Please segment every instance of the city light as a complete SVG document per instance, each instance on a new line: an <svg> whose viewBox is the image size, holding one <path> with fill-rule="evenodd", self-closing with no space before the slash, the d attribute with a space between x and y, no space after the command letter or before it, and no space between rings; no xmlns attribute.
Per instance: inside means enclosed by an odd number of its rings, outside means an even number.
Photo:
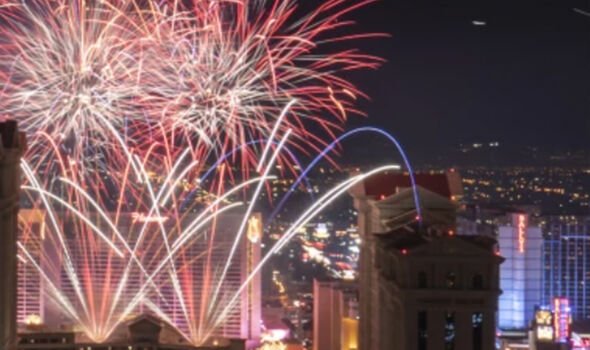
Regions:
<svg viewBox="0 0 590 350"><path fill-rule="evenodd" d="M587 34L580 30L590 17L589 8L555 1L548 6L485 4L431 4L373 0L0 0L0 200L2 215L0 278L7 284L0 289L0 350L57 347L76 349L192 348L281 350L294 349L542 349L547 348L590 349L590 163L587 103ZM406 152L399 139L414 147Z"/></svg>
<svg viewBox="0 0 590 350"><path fill-rule="evenodd" d="M518 235L518 244L520 254L525 252L526 236L527 224L526 217L525 215L518 215L518 221L517 225Z"/></svg>
<svg viewBox="0 0 590 350"><path fill-rule="evenodd" d="M553 313L549 310L540 309L535 314L535 318L536 336L540 341L551 342L554 340L554 330Z"/></svg>
<svg viewBox="0 0 590 350"><path fill-rule="evenodd" d="M565 298L558 297L553 299L554 325L555 341L561 343L565 343L569 341L571 334L570 324L571 322L571 309L569 304L569 300Z"/></svg>
<svg viewBox="0 0 590 350"><path fill-rule="evenodd" d="M26 205L44 214L46 243L63 258L56 260L33 248L40 244L33 239L19 242L19 257L38 272L47 292L63 314L96 343L105 341L119 325L143 308L172 324L193 345L204 344L236 310L238 299L270 256L280 250L293 236L294 232L368 174L399 167L389 166L362 174L331 189L296 220L240 284L228 289L227 282L244 237L254 244L262 240L262 221L252 214L269 181L281 176L303 177L301 167L287 147L324 156L322 152L350 115L361 114L355 108L356 99L365 95L338 74L343 71L378 68L382 59L351 50L317 51L325 43L380 36L372 34L337 35L353 22L341 21L346 14L371 2L328 0L295 18L296 0L256 1L256 7L248 0L209 2L84 1L6 0L0 5L1 33L0 109L19 122L29 136L29 149L22 162ZM235 232L218 234L226 225L225 216L241 212ZM213 258L219 245L227 248L225 261L217 267ZM195 277L205 292L195 301ZM310 125L319 126L317 135L308 132ZM34 233L33 222L20 223ZM229 246L219 240L231 237Z"/></svg>

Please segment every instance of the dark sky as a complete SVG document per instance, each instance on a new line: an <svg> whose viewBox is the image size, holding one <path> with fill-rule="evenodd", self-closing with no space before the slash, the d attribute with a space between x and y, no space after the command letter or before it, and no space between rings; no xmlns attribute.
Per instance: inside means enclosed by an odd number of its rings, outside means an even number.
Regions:
<svg viewBox="0 0 590 350"><path fill-rule="evenodd" d="M500 140L507 148L531 144L558 149L567 147L584 148L590 147L590 18L575 12L573 7L590 11L590 0L531 1L527 0L447 0L431 1L409 0L382 0L352 15L359 23L359 30L389 33L392 37L360 43L361 48L389 60L379 72L365 72L353 78L358 86L373 98L362 106L369 114L369 119L356 119L352 125L374 125L383 127L394 133L405 145L409 152L416 156L438 151L461 142ZM486 26L474 26L473 20L486 21Z"/></svg>

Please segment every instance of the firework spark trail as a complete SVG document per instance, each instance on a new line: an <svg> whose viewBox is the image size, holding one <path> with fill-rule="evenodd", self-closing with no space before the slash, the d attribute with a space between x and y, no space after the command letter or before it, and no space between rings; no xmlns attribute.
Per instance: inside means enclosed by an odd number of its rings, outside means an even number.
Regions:
<svg viewBox="0 0 590 350"><path fill-rule="evenodd" d="M329 39L330 33L354 23L339 19L352 10L368 4L373 1L362 1L353 5L349 0L330 0L303 18L295 18L296 1L212 1L198 0L188 7L177 1L173 5L159 7L154 35L144 39L139 60L144 71L140 85L142 92L138 100L144 106L151 121L165 124L164 132L180 131L192 137L197 134L200 142L220 150L219 154L256 138L269 138L275 126L280 126L282 131L293 128L294 142L316 150L318 145L325 145L324 141L313 133L306 131L306 125L316 124L330 137L334 137L334 133L350 113L360 113L352 107L356 96L365 96L345 80L335 74L340 71L377 68L383 60L352 51L319 54L318 48L333 41L346 41L375 35L348 36ZM295 99L300 101L297 108L291 108L286 116L281 113ZM257 163L259 158L245 153L243 157ZM268 150L266 146L262 156L263 161ZM326 116L319 117L320 111L326 111ZM286 123L275 123L282 117ZM321 37L327 40L315 40Z"/></svg>
<svg viewBox="0 0 590 350"><path fill-rule="evenodd" d="M180 303L185 324L179 331L192 342L201 344L232 310L223 303L233 297L233 290L220 292L249 217L275 164L284 165L297 176L296 159L286 145L305 154L320 153L337 135L349 115L363 114L354 107L357 98L366 96L337 74L342 71L377 68L383 60L352 50L335 50L333 44L377 36L372 34L337 35L355 23L343 17L374 0L325 0L312 11L297 18L296 0L195 0L189 5L181 1L73 0L0 0L0 74L0 109L17 119L30 135L30 148L23 164L26 194L31 206L48 214L51 242L64 256L63 269L74 295L49 287L52 297L92 340L103 342L124 319L143 305L165 319L176 320L152 299L156 295L165 305L167 296L159 279L166 277L170 282L174 301ZM221 214L244 204L235 198L252 194L229 251L227 263L204 282L216 285L208 300L207 314L196 321L190 295L191 279L184 280L179 272L191 264L184 261L187 248L202 238ZM186 186L209 194L205 210L179 187ZM125 213L140 213L148 219L141 223L126 222ZM138 289L127 291L139 276L145 277ZM35 259L23 243L24 260ZM51 278L38 264L34 263L43 279ZM106 274L102 275L101 259L107 259ZM202 252L209 260L213 253L211 249ZM127 304L123 293L134 294ZM262 171L262 175L254 179L249 175ZM187 214L197 208L196 219ZM172 218L168 226L160 218Z"/></svg>
<svg viewBox="0 0 590 350"><path fill-rule="evenodd" d="M66 296L55 289L49 290L65 309L88 331L92 338L98 340L106 338L110 333L130 312L134 311L137 302L143 302L148 292L148 288L154 285L153 279L167 266L175 261L174 255L182 249L191 237L212 220L223 212L243 204L239 202L233 203L205 215L220 203L244 188L261 180L270 179L274 177L267 176L266 178L257 178L251 179L220 196L211 206L203 211L191 224L184 227L178 238L180 242L174 242L174 248L165 254L165 258L160 259L161 263L147 278L145 285L137 293L136 299L125 312L117 315L117 322L112 322L113 311L120 306L119 297L113 299L112 308L104 324L99 326L93 325L96 321L86 313L84 321L75 309L68 306L70 302L64 302ZM50 217L57 217L48 201L50 199L54 200L64 207L78 219L87 224L93 232L106 242L109 250L119 251L119 255L122 255L116 246L92 220L65 200L50 192L40 188L24 185L24 190L31 190L39 194L48 203L43 206L47 211ZM78 301L83 304L87 304L87 299L83 296L81 283L73 263L65 265L72 265L72 273L69 278L78 291ZM62 251L68 257L71 248L64 242L65 236L56 218L55 231L58 237L63 243ZM164 185L159 192L157 197L152 190L150 198L153 205L147 205L151 207L155 206L162 195L169 189ZM128 277L132 271L128 269L120 278L117 292L127 287ZM128 262L128 266L134 262L139 266L141 271L146 271L132 251ZM108 227L116 234L119 230L109 219L104 217L107 213L103 213L98 216L103 216ZM96 204L89 194L84 192L81 198L86 198L92 205ZM170 186L175 186L181 179L175 177ZM73 184L70 179L62 179L64 183ZM176 173L176 167L173 167L170 177ZM83 192L77 184L75 192ZM172 278L177 278L176 272L172 271ZM142 227L140 231L142 235L147 231ZM131 250L128 244L124 243L127 251ZM43 272L37 264L36 266L41 274ZM161 226L158 231L166 230ZM26 162L22 168L27 169ZM187 321L193 321L188 319L188 314L186 314ZM186 173L183 169L180 174Z"/></svg>
<svg viewBox="0 0 590 350"><path fill-rule="evenodd" d="M0 108L21 122L26 130L48 132L54 140L66 139L75 161L82 161L87 152L100 148L112 158L122 157L115 151L122 138L112 139L121 130L127 130L121 136L139 148L153 143L155 137L175 133L191 144L197 137L195 153L218 155L256 138L266 138L277 131L272 128L280 125L282 131L293 129L293 142L303 149L319 150L317 145L326 146L322 136L334 137L348 114L363 114L353 108L356 97L365 96L350 83L336 74L342 71L377 68L383 60L351 50L320 49L328 44L378 36L374 34L337 35L339 30L352 26L354 22L341 19L351 12L374 1L328 0L307 14L296 15L294 0L246 0L224 1L196 0L189 6L180 1L169 2L104 0L99 2L80 0L35 0L29 1L3 0L0 7L0 18L6 23L0 30L4 37L0 44L0 57L5 58L0 66ZM247 174L252 164L260 163L255 151L245 148L242 157L242 170ZM281 110L295 99L301 102L285 116ZM306 130L314 124L324 131L321 136ZM268 144L262 155L263 161L268 150ZM142 177L134 166L137 177ZM286 122L274 123L284 118Z"/></svg>
<svg viewBox="0 0 590 350"><path fill-rule="evenodd" d="M116 315L116 320L112 319L112 311L106 322L99 327L99 333L95 335L96 339L104 339L131 313L141 304L148 300L148 288L153 287L154 280L166 267L177 260L176 255L188 244L190 237L198 232L225 211L243 204L238 202L216 209L218 205L242 189L256 183L260 184L271 178L268 172L272 167L287 139L288 133L272 155L263 177L249 180L242 184L227 191L202 211L200 215L189 224L184 226L176 240L172 242L169 249L165 250L156 268L150 271L150 275L141 287L135 292L135 296L122 312ZM195 343L202 343L218 326L224 320L234 307L236 296L240 294L243 289L243 284L238 291L228 291L228 297L223 299L224 303L215 303L220 296L215 294L211 296L211 303L215 312L211 321L199 325L204 330L196 334L195 321L189 317L188 313L184 315L189 323L189 333L179 330ZM379 171L399 169L396 165L381 168L369 173L355 177L331 190L307 210L301 217L285 234L269 254L276 252L291 238L296 229L307 222L321 210L355 183ZM170 270L170 279L177 279L175 288L179 288L181 283L176 270ZM157 203L161 199L151 190L150 203ZM65 202L65 206L76 215L82 216L83 214ZM127 272L119 281L119 287L127 284ZM248 278L244 285L250 282L254 274L258 272L261 265L259 265ZM160 196L168 191L168 186L162 186L158 192ZM43 191L36 191L57 200L60 198ZM65 308L64 295L57 295L56 299L60 300ZM218 281L223 281L223 274L217 275ZM259 196L255 195L250 204L254 203ZM261 264L265 263L270 255L261 260ZM240 235L236 234L234 243L240 239ZM80 217L79 219L86 222L88 218ZM154 311L156 306L152 305L148 307ZM81 319L76 313L72 318ZM171 174L175 174L177 170L175 167ZM248 218L248 210L243 217ZM90 324L84 329L92 329ZM223 306L228 299L230 304ZM159 311L165 316L164 310ZM163 231L162 226L157 231ZM148 172L144 168L141 172ZM180 179L175 178L173 183ZM106 238L103 233L100 237ZM94 226L91 221L90 227Z"/></svg>
<svg viewBox="0 0 590 350"><path fill-rule="evenodd" d="M186 306L185 300L185 296L182 291L176 270L175 264L171 260L170 267L173 285L179 301L181 305L182 311L186 319L189 319L188 310ZM154 204L152 207L156 213L157 217L162 217L162 215L158 205L159 200L154 193L154 191L149 179L147 172L143 166L141 169L148 189L150 198ZM159 227L161 235L168 255L172 254L170 244L168 238L168 234L165 229L162 221L157 221ZM160 191L160 196L163 191Z"/></svg>
<svg viewBox="0 0 590 350"><path fill-rule="evenodd" d="M212 333L217 326L219 326L231 311L239 296L268 260L286 244L291 239L298 229L305 225L327 206L353 186L367 178L376 174L390 170L399 170L399 165L389 165L374 169L366 173L355 176L347 180L333 188L320 198L303 213L289 228L251 272L235 294L229 300L225 308L219 313L217 318L212 322L211 329L208 335Z"/></svg>
<svg viewBox="0 0 590 350"><path fill-rule="evenodd" d="M126 239L117 227L115 223L109 218L107 214L95 200L91 198L89 194L85 191L77 184L66 178L60 178L60 180L72 187L87 200L115 234L126 250L130 255L132 260L129 262L129 266L133 262L139 267L144 276L148 277L149 273L138 258L135 250L131 248ZM114 243L104 236L104 234L89 220L79 211L71 206L60 198L46 191L41 189L24 186L22 188L41 192L55 199L78 216L83 221L87 223L95 232L98 235L106 241L121 258L123 255L114 244ZM176 185L179 180L192 168L192 163L180 176L178 180L172 184L172 186ZM156 290L158 296L165 300L164 296L158 290L155 284L152 283L152 287ZM118 301L118 293L117 293L111 305L117 305ZM124 282L119 284L124 287Z"/></svg>
<svg viewBox="0 0 590 350"><path fill-rule="evenodd" d="M209 313L212 310L211 305L214 305L217 299L219 291L231 264L241 238L246 227L247 222L261 192L264 184L261 180L257 185L257 186L238 230L227 260L215 289L213 293L212 302L210 306ZM282 138L277 148L272 155L263 173L262 177L267 177L274 165L281 151L288 139L292 131L289 129ZM267 144L269 146L276 132L273 132ZM264 163L265 159L261 157L260 166ZM291 106L289 105L284 109L287 110ZM277 124L281 122L281 119L278 119Z"/></svg>
<svg viewBox="0 0 590 350"><path fill-rule="evenodd" d="M299 184L305 179L307 179L307 174L316 166L318 162L325 158L336 146L340 144L346 139L357 134L366 132L375 133L385 137L395 146L403 161L409 176L413 192L414 202L416 208L417 214L421 221L422 215L420 202L413 169L404 149L394 136L390 133L381 129L373 127L361 127L349 131L340 136L319 153L301 173L277 205L269 217L269 222L272 222Z"/></svg>
<svg viewBox="0 0 590 350"><path fill-rule="evenodd" d="M147 294L146 290L155 277L160 274L162 270L167 266L165 265L174 261L174 256L183 246L179 245L168 254L169 255L164 256L159 264L154 270L146 282L141 287L124 312L119 315L117 321L113 322L112 328L110 329L109 333L115 330L116 326L120 324L139 304ZM197 232L197 230L208 224L218 216L226 211L230 210L242 205L239 201L218 209L216 212L205 217L196 228L194 228L192 232L187 233L189 236ZM195 339L191 337L186 338L190 340Z"/></svg>
<svg viewBox="0 0 590 350"><path fill-rule="evenodd" d="M138 258L133 249L132 250L126 239L117 227L115 223L109 218L107 214L95 200L91 198L87 192L82 189L79 185L66 178L60 178L61 181L71 186L87 200L94 208L115 234L126 250L130 255L133 262L135 262L145 276L149 276L148 272ZM77 214L80 219L88 223L90 227L97 228L84 217L82 213L68 205L64 205ZM46 191L35 188L30 189L40 192L49 193ZM109 240L106 241L110 246L115 244ZM102 233L95 231L102 239ZM161 298L165 298L162 294L158 292L158 294ZM115 247L112 249L116 252L120 251ZM157 291L155 284L151 285ZM112 304L116 304L116 300ZM24 185L23 188L27 188Z"/></svg>
<svg viewBox="0 0 590 350"><path fill-rule="evenodd" d="M38 193L47 198L47 197L52 199L71 211L71 212L75 214L94 231L96 235L97 235L120 257L124 256L123 252L116 246L114 242L110 240L100 228L99 228L89 219L80 211L58 196L51 193L42 189L24 185L20 187L25 190L34 191Z"/></svg>
<svg viewBox="0 0 590 350"><path fill-rule="evenodd" d="M195 162L192 163L181 172L181 175L172 181L172 179L178 169L189 152L187 150L179 157L164 181L164 184L171 182L170 187L170 191L167 193L172 193L174 187L182 180L182 176L187 174L194 166ZM166 188L164 185L155 197L153 194L153 190L149 184L149 179L143 163L137 160L137 166L141 169L141 173L144 177L144 181L148 184L152 200L152 204L147 215L149 218L156 210L157 215L161 216L158 207L160 199L165 192ZM131 272L131 261L129 261L123 275L123 277L118 287L113 300L112 306L107 317L107 323L113 316L117 304L125 287L125 282L129 273ZM148 222L146 221L142 226L135 245L132 252L132 256L136 254L146 232ZM161 233L167 244L167 236L164 228L160 225ZM152 285L154 283L148 274L148 279ZM169 251L168 244L167 247Z"/></svg>
<svg viewBox="0 0 590 350"><path fill-rule="evenodd" d="M23 251L23 252L28 259L24 261L32 263L39 273L43 279L48 285L60 304L69 315L75 319L83 326L83 323L75 309L68 299L63 297L63 295L55 285L53 280L48 276L31 255L26 248L21 242L17 242L18 248Z"/></svg>
<svg viewBox="0 0 590 350"><path fill-rule="evenodd" d="M207 215L212 209L217 207L220 203L241 190L252 184L274 178L271 175L266 177L253 178L237 186L226 192L209 205L209 207L205 209L188 225L184 228L175 242L173 242L170 252L164 256L145 282L140 288L133 300L129 304L126 310L119 315L118 320L114 322L107 322L113 326L107 333L108 334L114 330L117 325L125 319L145 297L147 288L166 266L174 261L174 257L183 246L187 243L190 238L217 216L226 211L242 205L240 201L221 208ZM194 339L190 337L187 339Z"/></svg>
<svg viewBox="0 0 590 350"><path fill-rule="evenodd" d="M191 234L197 231L201 224L201 222L207 213L212 211L212 209L218 206L222 202L227 199L232 195L245 188L253 184L262 182L277 178L274 176L268 176L264 177L260 177L251 179L239 185L234 187L219 197L214 201L198 216L190 223L188 227L184 229L172 246L173 248L177 248L183 244L189 239Z"/></svg>
<svg viewBox="0 0 590 350"><path fill-rule="evenodd" d="M101 328L96 319L90 315L88 306L89 302L82 291L83 287L75 265L72 260L71 252L72 248L66 242L66 235L63 229L61 229L57 219L58 216L53 207L47 199L51 199L58 203L65 208L79 220L91 228L91 231L98 236L106 243L110 250L115 252L118 257L122 258L123 254L111 239L107 237L105 232L95 225L91 218L89 217L62 198L50 192L43 189L39 183L30 172L30 168L24 160L22 169L35 186L22 185L22 189L33 191L39 194L44 203L43 207L48 214L55 230L55 235L60 240L61 251L67 259L65 265L69 280L72 284L76 292L77 298L83 308L86 321L82 321L82 317L70 306L71 302L64 302L65 296L55 288L50 288L54 298L59 301L71 317L77 320L91 338L97 341L104 339L104 335L96 328ZM137 263L142 271L145 271L140 262L132 255L132 260ZM44 278L47 279L43 270L35 263L35 267L37 267ZM63 183L72 183L70 180L62 179ZM107 218L105 221L112 227L112 222ZM84 198L91 199L88 194L84 192ZM83 192L76 184L77 192ZM125 247L130 250L128 245L124 243ZM103 212L99 207L98 213ZM119 232L116 228L113 232Z"/></svg>
<svg viewBox="0 0 590 350"><path fill-rule="evenodd" d="M136 14L131 14L134 10L129 1L117 1L117 6L107 6L105 2L88 2L84 0L28 1L5 0L0 13L3 23L0 32L4 37L0 45L0 69L1 73L0 86L1 105L3 112L20 121L22 126L29 132L48 130L56 136L89 138L79 140L79 144L87 147L90 141L94 147L106 141L101 134L104 120L121 126L123 116L132 117L137 111L132 102L137 91L134 76L139 73L133 69L138 66L130 52L133 41L137 35Z"/></svg>
<svg viewBox="0 0 590 350"><path fill-rule="evenodd" d="M265 164L267 156L272 144L279 129L282 124L285 117L289 111L298 100L293 99L282 110L279 117L275 123L275 125L272 130L268 138L268 140L260 158L256 171L260 172L262 168ZM267 168L270 168L273 164L272 159ZM282 148L282 145L285 145L283 141L282 144L279 144L279 148ZM288 129L288 134L292 133L292 129ZM285 143L287 139L287 136L285 136Z"/></svg>
<svg viewBox="0 0 590 350"><path fill-rule="evenodd" d="M185 245L192 235L193 235L217 216L226 211L241 205L243 203L237 202L224 207L206 216L212 209L217 207L220 203L249 185L256 183L263 183L267 180L275 177L266 175L262 177L249 180L237 186L226 192L212 203L183 230L176 241L172 244L172 248L164 258L160 262L148 279L141 287L135 298L129 305L126 311L121 314L119 320L115 322L111 331L143 300L147 287L159 273L163 270L166 264L174 262L174 255ZM276 152L280 151L280 146L272 157L277 158ZM201 343L205 339L200 339L196 341ZM215 304L213 299L210 304ZM234 242L239 241L237 237ZM190 337L187 339L194 339L194 337ZM244 215L245 219L249 215ZM224 279L220 278L221 282ZM188 320L192 322L195 320Z"/></svg>
<svg viewBox="0 0 590 350"><path fill-rule="evenodd" d="M64 239L65 236L60 228L52 207L43 192L41 191L40 196L45 208L49 215L51 224L56 232L60 242L60 244L64 254L66 264L66 270L70 279L81 302L84 311L88 316L88 308L80 286L78 277L70 254ZM26 162L22 162L22 168L28 180L32 182L36 188L42 188L35 176Z"/></svg>
<svg viewBox="0 0 590 350"><path fill-rule="evenodd" d="M216 160L214 164L210 167L204 173L199 179L199 183L204 183L215 171L231 157L241 152L244 148L252 146L252 145L265 144L269 141L261 139L259 140L250 141L246 144L241 145L224 154ZM301 163L295 154L288 147L284 147L284 151L288 154L289 158L295 163L294 165L298 167L294 169L293 173L296 173L295 169L303 169ZM303 180L298 181L305 181L305 185L308 192L312 200L315 198L311 190L311 185L308 178L304 176ZM197 190L196 189L188 195L185 201L180 207L184 208L186 202L188 202L192 199ZM271 143L276 147L280 143L275 141Z"/></svg>
<svg viewBox="0 0 590 350"><path fill-rule="evenodd" d="M83 305L87 305L88 301L83 296L81 284L75 268L71 262L70 249L65 242L65 233L60 229L57 218L52 207L49 203L48 199L52 199L65 208L79 220L88 226L92 230L87 233L94 233L107 243L111 250L116 252L119 257L122 257L122 253L114 243L106 237L106 232L102 232L94 223L93 218L87 217L79 210L70 204L67 199L60 197L41 188L42 186L35 178L26 162L22 161L25 174L29 176L29 180L34 184L34 187L24 185L24 189L28 190L32 190L40 194L40 196L44 203L43 208L47 211L55 229L55 233L61 243L61 249L66 257L66 270L71 271L69 274L69 279L77 291L79 302ZM59 178L61 182L68 185L65 189L69 187L74 188L73 192L80 195L79 199L85 200L89 205L88 207L96 211L111 230L115 236L121 238L121 234L115 224L109 219L104 211L94 199L77 184L70 179L64 178ZM183 161L184 157L180 157L164 183L174 187L181 181L181 177L175 178L178 165ZM128 244L122 238L123 244L128 252L131 251L129 263L131 265L134 261L143 273L146 271L137 258L135 252L131 250ZM168 193L166 185L161 187L157 198L151 196L153 203L152 208L157 205L157 201L164 193ZM126 273L121 278L119 282L121 288L126 287L127 278L128 274ZM92 339L103 339L105 334L95 330ZM194 166L194 161L188 167L181 172L181 175L185 174L191 170ZM96 318L89 316L87 311L86 318L91 319L91 323L96 323ZM143 170L143 174L147 175L143 165L138 162L138 166ZM114 308L118 306L118 299L110 305ZM91 326L85 326L86 329L97 328L94 324ZM75 319L79 320L80 318L77 314ZM145 182L149 181L146 176ZM104 326L97 326L104 329ZM146 230L142 229L142 234ZM57 299L63 299L61 296ZM84 307L85 312L88 309ZM160 295L159 291L155 291ZM151 286L154 285L152 281Z"/></svg>

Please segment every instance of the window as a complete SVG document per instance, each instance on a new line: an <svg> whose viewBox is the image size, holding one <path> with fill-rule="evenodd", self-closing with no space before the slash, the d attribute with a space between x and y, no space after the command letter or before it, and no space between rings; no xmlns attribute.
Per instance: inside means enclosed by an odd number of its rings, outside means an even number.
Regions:
<svg viewBox="0 0 590 350"><path fill-rule="evenodd" d="M427 276L425 272L424 271L420 271L418 274L418 288L422 289L427 288Z"/></svg>
<svg viewBox="0 0 590 350"><path fill-rule="evenodd" d="M478 290L482 290L483 288L483 276L479 273L475 275L474 276L472 280L472 285L473 289Z"/></svg>
<svg viewBox="0 0 590 350"><path fill-rule="evenodd" d="M456 274L453 272L451 272L447 274L445 283L447 288L452 289L456 288Z"/></svg>
<svg viewBox="0 0 590 350"><path fill-rule="evenodd" d="M427 342L428 338L427 329L428 325L427 324L427 312L425 311L419 311L418 314L418 319L417 321L418 325L417 330L418 328L418 345L417 349L420 350L427 350Z"/></svg>
<svg viewBox="0 0 590 350"><path fill-rule="evenodd" d="M483 313L479 312L472 313L472 343L473 341L472 348L474 350L482 350L483 348L482 343L483 345Z"/></svg>
<svg viewBox="0 0 590 350"><path fill-rule="evenodd" d="M454 312L447 312L445 318L445 322L444 345L444 350L455 350L455 316Z"/></svg>

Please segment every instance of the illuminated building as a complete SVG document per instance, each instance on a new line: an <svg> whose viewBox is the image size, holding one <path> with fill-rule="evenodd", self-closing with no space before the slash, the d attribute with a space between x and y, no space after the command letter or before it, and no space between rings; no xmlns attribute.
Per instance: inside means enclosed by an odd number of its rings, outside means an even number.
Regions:
<svg viewBox="0 0 590 350"><path fill-rule="evenodd" d="M464 208L461 212L457 232L463 235L482 235L497 238L499 254L506 260L500 267L500 288L502 292L499 302L498 326L501 330L522 331L528 328L533 317L537 306L544 304L542 298L542 256L543 234L536 215L538 208L531 206L522 206L517 209L491 205L485 206L476 205Z"/></svg>
<svg viewBox="0 0 590 350"><path fill-rule="evenodd" d="M314 280L313 298L314 302L313 309L313 350L353 350L358 348L358 332L357 287L349 283L341 282L322 282Z"/></svg>
<svg viewBox="0 0 590 350"><path fill-rule="evenodd" d="M549 305L557 297L564 297L568 299L571 307L574 321L590 321L590 285L589 281L590 275L590 216L552 216L544 218L543 268L544 272L542 277L543 291L543 303Z"/></svg>
<svg viewBox="0 0 590 350"><path fill-rule="evenodd" d="M429 179L425 174L417 178L417 191L422 215L418 218L412 189L395 182L397 176L386 175L368 179L351 191L358 211L359 229L362 239L359 275L359 350L381 349L414 350L464 349L466 345L473 349L491 350L495 348L495 318L499 293L499 265L503 259L497 255L494 248L497 241L489 237L456 235L456 199L460 196L447 178L438 174Z"/></svg>
<svg viewBox="0 0 590 350"><path fill-rule="evenodd" d="M20 325L31 324L35 319L43 320L44 314L44 307L45 297L42 292L43 288L42 286L43 282L40 275L35 267L20 255L18 255L19 259L18 263L17 322ZM43 246L37 242L43 242L43 238L45 227L45 213L39 210L21 209L19 213L19 241L29 247L29 253L35 260L37 264L41 264ZM29 240L36 243L28 244Z"/></svg>
<svg viewBox="0 0 590 350"><path fill-rule="evenodd" d="M550 308L540 308L535 312L535 316L533 322L533 335L536 342L546 343L550 343L554 341L555 337L553 315L553 313Z"/></svg>
<svg viewBox="0 0 590 350"><path fill-rule="evenodd" d="M240 330L239 337L250 340L254 342L260 339L261 335L261 321L262 317L261 304L261 274L257 273L248 285L247 289L242 297L241 304ZM261 259L261 244L263 231L262 216L260 213L255 213L250 217L246 234L247 240L241 244L246 252L243 258L244 262L240 272L241 277L240 280L241 284L248 277L257 266ZM232 336L236 337L237 334Z"/></svg>
<svg viewBox="0 0 590 350"><path fill-rule="evenodd" d="M300 342L288 341L274 341L272 342L266 342L256 349L259 350L305 350L304 346L299 343Z"/></svg>
<svg viewBox="0 0 590 350"><path fill-rule="evenodd" d="M499 281L498 270L502 259L495 254L495 241L487 237L462 236L428 233L415 226L410 230L400 229L377 235L379 241L376 246L376 268L379 272L379 279L376 285L380 288L377 320L370 322L373 326L377 323L386 327L372 336L379 349L410 349L425 350L462 349L466 348L488 350L495 349L495 318L499 293Z"/></svg>
<svg viewBox="0 0 590 350"><path fill-rule="evenodd" d="M499 303L498 325L501 330L523 330L528 328L537 307L542 302L542 286L541 282L542 276L542 248L543 240L541 228L529 224L529 215L525 213L514 213L507 216L507 222L498 226L498 246L500 255L506 259L500 268L500 288L502 292Z"/></svg>
<svg viewBox="0 0 590 350"><path fill-rule="evenodd" d="M192 312L198 315L203 308L209 307L214 280L206 278L206 266L212 266L216 271L226 263L235 238L243 217L243 212L236 211L220 214L217 218L214 244L210 245L207 239L195 239L182 250L182 258L192 263L185 267L181 275L183 287L189 290L184 297L190 298ZM231 311L216 329L213 335L225 338L245 339L254 342L260 339L261 301L261 285L260 274L256 274L240 295ZM259 263L261 258L260 246L262 231L261 214L253 214L247 223L246 230L242 236L226 275L220 286L220 304L233 293L237 291ZM177 222L164 217L148 216L142 213L124 213L119 216L118 227L123 234L133 226L136 234L139 229L138 225L147 224L147 236L152 237L148 244L140 247L142 263L147 271L153 271L162 261L158 259L146 259L153 256L165 256L158 250L164 247L160 232L160 223L169 232ZM154 278L154 283L159 286L158 293L150 293L150 304L142 303L134 311L134 315L152 312L156 308L169 318L170 323L182 330L186 330L189 326L183 312L183 306L175 292L168 273L161 273ZM92 274L81 276L81 283L92 284L91 290L100 296L106 291L113 291L127 266L125 259L115 259L109 249L104 249L93 256L91 268ZM59 272L51 278L57 287L73 302L78 302L75 289L68 277L64 266L55 266L63 263L54 253L45 252L44 256L47 261L41 263L51 266L46 270ZM121 304L130 303L145 284L145 277L134 264L121 297ZM49 325L69 324L76 323L67 318L58 310L47 304L44 313L44 322ZM77 271L83 271L89 264L84 255L72 248L71 256ZM190 213L183 216L181 224L186 225L194 220L195 214ZM106 227L99 227L108 231L105 221L97 218L92 221ZM71 235L69 246L76 247L75 235ZM130 236L127 241L131 247L135 244L135 236ZM204 252L212 252L207 259L201 258ZM107 274L117 276L110 283ZM67 230L75 233L74 225ZM210 235L211 225L206 231Z"/></svg>
<svg viewBox="0 0 590 350"><path fill-rule="evenodd" d="M375 262L375 241L374 233L387 231L383 223L389 218L395 218L403 223L417 219L417 213L410 179L407 174L393 173L388 173L372 177L355 187L350 192L354 199L354 206L358 213L358 231L362 244L358 263L359 277L359 313L361 320L359 331L359 349L368 350L377 348L373 343L372 332L379 333L379 324L372 325L366 320L373 320L379 311L379 307L377 301L379 288L376 284L378 279L378 274L374 268ZM416 177L416 183L420 187L416 190L422 193L421 200L425 196L435 196L446 210L442 210L443 217L437 217L436 222L445 221L449 229L454 226L455 216L454 212L448 218L444 218L449 211L448 199L462 195L460 179L452 182L456 185L450 186L451 178L456 178L440 174L430 176L423 174ZM428 211L428 215L437 215L435 210ZM431 220L424 216L423 220ZM389 205L393 201L395 205Z"/></svg>
<svg viewBox="0 0 590 350"><path fill-rule="evenodd" d="M11 348L14 344L16 338L17 300L17 257L18 221L20 186L20 159L27 144L23 133L19 133L17 123L13 120L0 123L0 225L2 229L0 236L0 256L2 260L0 264L0 281L1 285L0 292L0 348L5 349Z"/></svg>
<svg viewBox="0 0 590 350"><path fill-rule="evenodd" d="M572 315L569 301L567 298L559 297L554 298L552 303L554 312L553 323L554 321L554 336L555 342L560 343L568 343L570 339L571 333L571 325Z"/></svg>

